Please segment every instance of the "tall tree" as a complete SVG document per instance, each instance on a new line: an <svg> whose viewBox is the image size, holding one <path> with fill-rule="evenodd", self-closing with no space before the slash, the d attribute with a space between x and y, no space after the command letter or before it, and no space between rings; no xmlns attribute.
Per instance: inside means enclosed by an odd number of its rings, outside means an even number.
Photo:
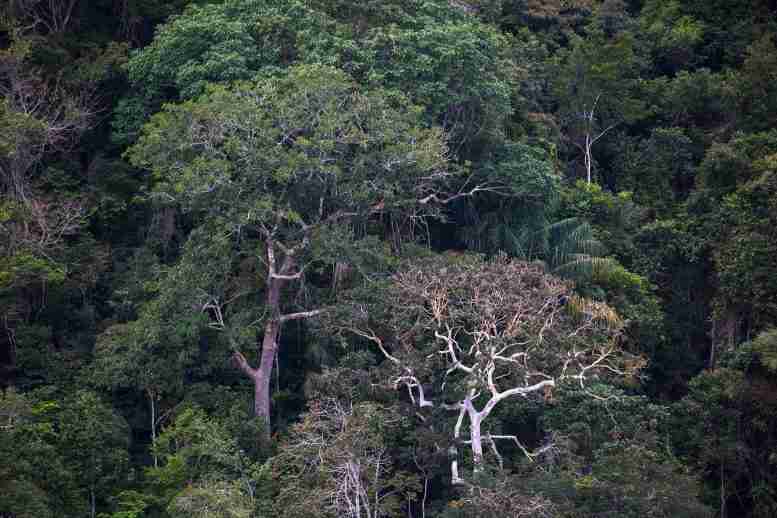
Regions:
<svg viewBox="0 0 777 518"><path fill-rule="evenodd" d="M634 94L638 62L634 50L634 37L628 31L610 35L602 28L592 23L586 37L575 36L569 49L561 53L554 86L559 103L559 117L567 139L582 154L585 178L589 184L593 181L596 160L594 154L595 145L621 124L635 120L643 114L643 102Z"/></svg>
<svg viewBox="0 0 777 518"><path fill-rule="evenodd" d="M418 109L396 94L363 91L343 73L324 66L298 66L279 78L212 89L199 99L168 107L147 124L139 141L127 154L134 165L152 170L158 181L155 195L178 204L232 239L236 252L255 254L264 271L260 274L264 295L264 313L259 365L254 368L238 349L233 356L238 366L255 385L255 413L270 422L270 379L283 323L317 316L324 308L300 301L295 305L287 290L303 281L311 260L311 241L356 219L389 212L418 216L433 211L434 204L476 192L484 186L470 186L469 190L445 197L439 190L450 176L446 169L446 148L441 130L423 127ZM208 312L215 328L228 329L228 300L213 298L196 309Z"/></svg>

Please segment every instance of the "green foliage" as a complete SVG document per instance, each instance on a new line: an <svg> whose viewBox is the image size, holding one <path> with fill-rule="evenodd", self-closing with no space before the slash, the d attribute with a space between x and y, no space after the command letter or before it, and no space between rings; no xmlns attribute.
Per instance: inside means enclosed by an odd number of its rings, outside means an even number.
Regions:
<svg viewBox="0 0 777 518"><path fill-rule="evenodd" d="M121 492L113 499L116 511L112 513L102 513L97 517L102 518L141 518L144 512L151 504L152 499L149 495L133 490L126 490Z"/></svg>
<svg viewBox="0 0 777 518"><path fill-rule="evenodd" d="M650 111L665 127L702 128L709 130L729 121L734 107L729 75L723 72L714 72L706 68L691 70L682 70L672 76L661 76L640 81L639 89ZM704 143L707 133L696 129L689 135L695 142L697 146Z"/></svg>
<svg viewBox="0 0 777 518"><path fill-rule="evenodd" d="M589 184L579 179L574 185L570 185L562 190L559 212L563 219L570 218L576 218L583 221L594 222L592 237L602 243L613 256L627 266L631 265L635 252L633 242L633 235L644 217L644 210L633 202L633 193L626 191L621 191L616 194L595 184Z"/></svg>
<svg viewBox="0 0 777 518"><path fill-rule="evenodd" d="M711 510L697 501L699 489L695 480L689 476L682 465L652 445L640 442L607 445L598 452L592 467L592 475L577 479L575 486L577 491L576 508L584 516L606 516L641 517L645 516L666 517L682 516L703 518L712 516Z"/></svg>
<svg viewBox="0 0 777 518"><path fill-rule="evenodd" d="M732 145L722 145L710 151L702 165L705 183L711 193L722 197L721 206L718 210L718 228L725 228L713 254L716 266L719 288L717 304L720 318L725 311L733 310L748 321L749 328L760 330L773 324L777 316L772 300L777 288L774 282L775 237L774 233L777 211L774 201L777 190L777 163L774 159L777 149L774 132L747 135L739 135L733 140Z"/></svg>
<svg viewBox="0 0 777 518"><path fill-rule="evenodd" d="M585 172L583 176L592 176L595 164L594 145L620 125L635 123L650 114L637 88L640 65L638 57L634 50L634 37L630 32L621 31L611 34L592 24L586 37L572 36L569 48L560 52L554 60L553 92L558 104L557 117L565 138L567 155L575 158L582 156ZM571 168L571 176L576 177L575 170Z"/></svg>
<svg viewBox="0 0 777 518"><path fill-rule="evenodd" d="M698 502L699 484L671 453L663 437L673 424L669 408L649 402L646 397L629 395L610 386L599 385L591 388L597 397L592 398L575 389L558 393L558 400L543 417L543 425L557 434L567 439L571 464L561 470L558 477L570 485L566 497L557 494L554 501L560 506L583 516L711 516L710 511ZM532 484L542 484L542 480L534 480Z"/></svg>
<svg viewBox="0 0 777 518"><path fill-rule="evenodd" d="M624 149L620 150L618 161L616 182L620 189L634 193L634 201L642 206L649 206L661 216L668 216L689 192L693 184L694 177L693 150L692 141L681 128L656 128L648 140L636 139L637 145L625 141Z"/></svg>
<svg viewBox="0 0 777 518"><path fill-rule="evenodd" d="M690 394L677 405L677 425L675 429L675 439L683 448L694 465L712 475L708 478L707 497L711 503L720 498L720 490L726 496L755 471L759 474L745 485L754 502L753 516L768 516L775 508L777 502L776 495L771 491L762 489L774 484L774 475L768 470L764 471L756 470L755 466L765 466L771 463L771 442L766 446L764 432L772 425L776 401L771 394L774 388L773 380L756 373L749 375L738 366L744 360L749 362L753 349L745 345L735 361L722 360L724 366L713 371L707 371L690 381ZM757 340L759 349L768 339L768 334Z"/></svg>
<svg viewBox="0 0 777 518"><path fill-rule="evenodd" d="M703 40L705 27L703 23L691 16L684 13L682 2L674 0L649 0L642 8L639 20L642 32L647 40L652 58L662 72L671 72L695 64L694 61L699 59L696 49Z"/></svg>
<svg viewBox="0 0 777 518"><path fill-rule="evenodd" d="M134 55L127 68L130 81L136 84L143 84L148 96L161 95L167 88L177 88L182 98L191 98L203 92L207 83L250 79L261 67L280 64L280 49L271 44L264 47L263 40L272 38L273 32L264 33L275 25L271 19L261 23L262 15L266 15L269 8L267 2L256 0L191 5L182 15L174 17L159 28L151 45Z"/></svg>
<svg viewBox="0 0 777 518"><path fill-rule="evenodd" d="M439 131L423 129L418 122L418 111L399 96L372 92L361 93L344 73L327 67L303 66L291 70L286 77L228 88L216 88L199 100L168 107L147 125L143 136L127 155L134 164L151 169L160 181L159 190L193 209L199 209L204 201L215 214L233 221L237 218L247 223L280 218L292 226L301 226L301 214L311 214L319 208L315 194L337 187L327 198L324 208L329 215L334 209L365 210L381 198L388 208L404 203L402 198L419 188L412 180L444 166L444 149ZM209 146L199 146L202 128L209 128ZM186 144L171 148L171 142Z"/></svg>
<svg viewBox="0 0 777 518"><path fill-rule="evenodd" d="M128 66L130 82L144 85L145 94L124 100L115 123L119 141L130 139L150 106L170 97L171 88L183 99L190 99L204 92L206 84L260 78L279 73L282 68L301 63L334 66L346 71L364 85L405 92L413 102L425 107L432 123L440 124L456 136L459 145L501 130L500 122L511 112L511 93L508 84L513 74L507 39L485 24L466 20L461 11L445 2L409 2L409 6L392 4L362 6L355 11L338 9L336 2L319 2L312 5L296 1L239 0L191 7L182 15L174 18L160 29L151 45L134 55ZM335 21L346 12L351 16L352 27ZM374 24L368 31L359 28L368 20Z"/></svg>
<svg viewBox="0 0 777 518"><path fill-rule="evenodd" d="M249 516L253 505L255 486L254 476L257 468L222 423L196 406L189 406L179 410L171 426L164 430L152 448L161 461L161 466L147 469L146 476L150 485L158 499L156 505L167 509L171 516L193 515L198 516L213 516L240 517Z"/></svg>
<svg viewBox="0 0 777 518"><path fill-rule="evenodd" d="M45 258L37 257L28 253L20 253L9 258L7 264L8 270L1 273L5 286L11 287L12 286L29 282L41 281L54 284L63 282L65 279L65 273L60 266Z"/></svg>
<svg viewBox="0 0 777 518"><path fill-rule="evenodd" d="M412 101L425 107L435 123L440 124L454 136L456 144L462 145L473 139L482 139L483 135L501 131L500 122L512 111L509 84L513 74L512 64L509 59L507 40L492 28L476 22L465 22L459 19L445 20L422 17L413 21L412 26L407 28L389 26L371 35L367 42L376 57L367 76L368 82L409 93Z"/></svg>
<svg viewBox="0 0 777 518"><path fill-rule="evenodd" d="M0 509L4 513L12 513L24 517L54 517L46 490L41 487L43 481L39 480L30 461L35 459L26 458L17 441L27 435L27 441L31 442L28 431L34 430L31 422L34 417L32 405L27 398L11 389L0 394L0 417L2 424L0 431L0 479Z"/></svg>
<svg viewBox="0 0 777 518"><path fill-rule="evenodd" d="M494 182L500 182L509 187L511 196L484 196L469 202L464 215L468 223L460 232L461 238L468 248L488 253L503 251L511 255L529 260L546 257L550 215L557 200L560 180L553 169L550 160L541 149L516 143L506 143L492 151L491 156L483 160L474 174Z"/></svg>
<svg viewBox="0 0 777 518"><path fill-rule="evenodd" d="M91 392L80 391L62 401L46 399L43 392L38 396L20 395L9 389L0 400L0 413L3 417L4 426L0 432L0 457L5 468L1 473L0 480L9 485L0 502L3 511L23 516L53 516L86 514L92 501L99 509L105 506L106 499L115 487L126 481L129 439L125 422Z"/></svg>
<svg viewBox="0 0 777 518"><path fill-rule="evenodd" d="M760 334L753 340L752 345L753 350L758 356L759 362L767 369L772 372L777 371L777 331L773 330L769 330Z"/></svg>
<svg viewBox="0 0 777 518"><path fill-rule="evenodd" d="M126 422L92 392L79 391L70 399L65 401L59 419L59 440L64 445L66 463L76 474L80 486L88 489L88 499L93 502L97 499L103 502L116 486L120 486L127 480L128 464L129 431Z"/></svg>
<svg viewBox="0 0 777 518"><path fill-rule="evenodd" d="M773 0L131 0L13 0L0 6L0 516L31 517L159 518L185 516L350 515L333 495L347 462L354 463L373 516L709 516L756 518L777 516L777 398L777 204L777 17ZM456 417L443 406L483 382L446 365L427 320L435 305L409 297L391 281L415 271L435 289L447 290L458 355L480 365L487 350L474 357L472 323L503 314L507 301L476 312L511 286L530 299L538 290L501 257L485 270L469 251L533 261L531 279L563 274L551 329L584 319L586 308L602 309L598 323L618 321L617 347L633 354L621 368L641 375L614 379L599 371L582 392L575 383L499 405L483 432L517 436L496 441L502 459L484 442L486 466L465 476L473 486L452 487L448 450ZM326 314L280 325L271 386L274 436L253 416L251 383L229 359L240 350L250 366L258 364L262 331L275 317L315 308ZM536 369L564 364L551 353L578 355L597 340L546 332L496 383L528 383ZM372 342L343 332L344 325L365 320L390 353L408 364L421 384L396 392L403 371ZM270 250L279 264L293 258L275 303L271 302ZM526 342L535 322L529 318L514 341ZM412 407L422 388L434 407ZM458 445L461 462L475 466L467 445ZM582 167L596 182L578 182Z"/></svg>
<svg viewBox="0 0 777 518"><path fill-rule="evenodd" d="M752 131L767 131L772 128L777 120L777 92L774 86L777 80L777 46L775 33L765 33L761 38L751 44L747 50L747 55L740 74L735 80L735 87L737 94L738 108L742 115L744 127Z"/></svg>

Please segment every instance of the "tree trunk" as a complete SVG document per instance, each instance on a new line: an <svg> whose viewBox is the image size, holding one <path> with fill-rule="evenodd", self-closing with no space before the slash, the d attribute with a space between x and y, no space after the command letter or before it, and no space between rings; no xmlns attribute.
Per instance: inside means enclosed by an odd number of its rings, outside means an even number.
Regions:
<svg viewBox="0 0 777 518"><path fill-rule="evenodd" d="M720 470L720 518L726 518L726 497L725 482L724 465L721 461Z"/></svg>
<svg viewBox="0 0 777 518"><path fill-rule="evenodd" d="M158 457L155 451L153 451L156 441L156 418L155 393L147 389L147 394L149 398L151 419L150 418L152 441L152 446L154 466L155 468L158 467Z"/></svg>
<svg viewBox="0 0 777 518"><path fill-rule="evenodd" d="M307 318L319 314L321 310L306 311L282 315L280 304L282 288L287 282L301 278L301 272L291 273L295 266L295 259L290 250L286 250L287 254L280 269L276 271L276 262L274 248L272 241L268 239L267 250L268 267L266 305L269 316L264 329L259 367L255 369L250 366L243 355L236 351L233 357L239 368L254 382L254 412L256 417L261 417L265 424L264 437L269 440L271 430L270 397L273 363L276 359L279 346L278 341L281 327L285 321ZM303 241L303 249L307 241Z"/></svg>
<svg viewBox="0 0 777 518"><path fill-rule="evenodd" d="M424 480L424 490L422 502L421 504L422 518L426 518L425 507L428 491L428 483L429 479L425 475Z"/></svg>
<svg viewBox="0 0 777 518"><path fill-rule="evenodd" d="M259 367L254 378L255 390L255 397L254 408L256 417L262 417L265 422L268 436L269 434L271 422L270 417L270 394L271 380L273 365L278 346L277 342L280 326L277 316L273 316L266 324L262 343L262 349Z"/></svg>
<svg viewBox="0 0 777 518"><path fill-rule="evenodd" d="M586 171L587 183L590 184L592 180L592 152L591 148L592 144L590 134L588 133L586 134L585 153L585 165Z"/></svg>
<svg viewBox="0 0 777 518"><path fill-rule="evenodd" d="M473 456L473 470L475 474L482 472L483 460L482 438L481 429L481 422L480 417L474 411L470 415L470 430L471 448Z"/></svg>
<svg viewBox="0 0 777 518"><path fill-rule="evenodd" d="M254 415L262 418L265 424L265 438L269 439L271 430L270 401L271 380L274 360L278 347L278 339L280 328L280 301L281 289L285 281L269 276L267 298L266 302L270 315L264 330L260 363L257 369L251 371L249 375L253 378L254 386Z"/></svg>

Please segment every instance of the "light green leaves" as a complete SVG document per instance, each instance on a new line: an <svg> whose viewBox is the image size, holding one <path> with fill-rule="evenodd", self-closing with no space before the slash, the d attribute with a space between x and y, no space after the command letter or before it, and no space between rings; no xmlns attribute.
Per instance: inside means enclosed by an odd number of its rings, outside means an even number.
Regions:
<svg viewBox="0 0 777 518"><path fill-rule="evenodd" d="M419 120L419 112L400 96L362 90L345 74L335 69L318 65L292 67L283 77L225 87L215 87L197 100L168 106L147 125L138 143L126 154L135 165L150 169L160 181L156 191L190 209L204 208L236 222L245 221L248 214L265 221L281 217L288 222L302 224L302 217L324 219L337 211L362 212L381 200L387 205L400 204L402 199L421 195L418 178L432 176L446 166L446 150L440 130L425 129Z"/></svg>

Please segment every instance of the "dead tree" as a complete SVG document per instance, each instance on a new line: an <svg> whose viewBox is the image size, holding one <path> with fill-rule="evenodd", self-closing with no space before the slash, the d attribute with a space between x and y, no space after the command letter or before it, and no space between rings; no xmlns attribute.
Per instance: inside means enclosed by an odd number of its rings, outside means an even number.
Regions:
<svg viewBox="0 0 777 518"><path fill-rule="evenodd" d="M40 72L29 68L22 58L9 54L0 58L0 115L5 126L0 131L0 172L2 176L2 188L11 199L24 203L29 202L31 195L30 177L36 166L50 153L70 151L78 142L82 134L94 126L99 111L95 84L80 84L77 92L70 91L60 78L44 78Z"/></svg>
<svg viewBox="0 0 777 518"><path fill-rule="evenodd" d="M20 23L22 32L29 32L34 31L49 34L63 34L74 23L76 11L79 0L10 0L11 13Z"/></svg>
<svg viewBox="0 0 777 518"><path fill-rule="evenodd" d="M382 435L399 424L401 417L373 403L358 403L330 398L312 400L309 410L298 424L291 428L289 441L280 446L280 452L274 461L282 482L278 501L289 516L334 516L346 518L377 518L394 515L388 511L398 509L400 499L406 492L415 490L415 479L407 473L395 478L396 469L386 446L386 437Z"/></svg>
<svg viewBox="0 0 777 518"><path fill-rule="evenodd" d="M598 124L597 106L602 94L598 94L590 107L583 106L579 113L576 114L578 119L577 124L579 132L577 136L572 138L572 143L582 152L583 156L586 173L586 181L590 184L592 180L594 158L593 157L593 146L611 130L615 128L618 124L617 122L602 128Z"/></svg>
<svg viewBox="0 0 777 518"><path fill-rule="evenodd" d="M633 374L639 362L629 362L618 344L622 324L614 310L602 303L585 300L574 295L569 283L545 273L540 266L501 258L488 262L468 256L459 256L448 261L434 260L418 265L412 265L394 277L385 294L372 304L354 304L352 319L346 327L352 332L374 343L387 360L390 385L407 390L408 397L423 418L424 409L440 408L453 412L456 417L451 426L451 470L453 484L466 483L459 466L459 447L471 449L474 472L482 470L485 448L489 449L499 464L503 460L497 445L500 441L513 441L531 460L554 446L549 443L533 453L524 447L516 436L492 433L487 423L496 406L513 397L545 397L547 390L571 382L585 390L588 380L604 376L624 376Z"/></svg>

